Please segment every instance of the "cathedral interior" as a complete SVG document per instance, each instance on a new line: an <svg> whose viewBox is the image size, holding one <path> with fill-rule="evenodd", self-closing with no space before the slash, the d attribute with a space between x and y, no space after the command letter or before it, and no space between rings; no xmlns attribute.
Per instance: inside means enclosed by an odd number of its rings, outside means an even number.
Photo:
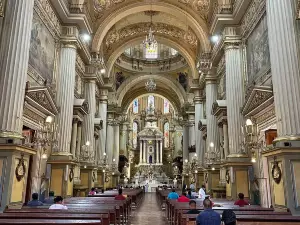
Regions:
<svg viewBox="0 0 300 225"><path fill-rule="evenodd" d="M211 195L233 200L241 193L255 204L265 207L289 208L293 214L299 214L300 194L300 98L299 8L300 2L293 0L29 0L0 0L0 211L8 205L21 204L30 200L33 192L46 198L50 190L63 197L84 196L93 187L110 189L121 185L131 187L149 185L149 192L162 184L180 187L194 183L198 190L204 184Z"/></svg>

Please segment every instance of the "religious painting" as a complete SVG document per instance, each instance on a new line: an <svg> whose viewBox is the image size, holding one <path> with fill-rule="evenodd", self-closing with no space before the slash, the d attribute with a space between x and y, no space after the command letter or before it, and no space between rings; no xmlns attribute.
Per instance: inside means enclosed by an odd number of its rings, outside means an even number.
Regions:
<svg viewBox="0 0 300 225"><path fill-rule="evenodd" d="M31 34L30 48L29 55L29 63L39 75L51 82L53 74L54 67L55 51L55 42L54 38L39 16L36 12L34 12L33 19Z"/></svg>
<svg viewBox="0 0 300 225"><path fill-rule="evenodd" d="M149 108L153 108L154 106L154 96L153 95L149 95L148 98L148 106Z"/></svg>
<svg viewBox="0 0 300 225"><path fill-rule="evenodd" d="M169 122L166 122L164 125L164 147L167 148L169 147L169 143L170 139L169 134Z"/></svg>
<svg viewBox="0 0 300 225"><path fill-rule="evenodd" d="M268 34L267 21L266 16L264 16L253 31L251 35L249 37L247 41L247 52L248 74L248 79L250 82L254 80L264 74L269 70L270 66L270 54L269 49Z"/></svg>

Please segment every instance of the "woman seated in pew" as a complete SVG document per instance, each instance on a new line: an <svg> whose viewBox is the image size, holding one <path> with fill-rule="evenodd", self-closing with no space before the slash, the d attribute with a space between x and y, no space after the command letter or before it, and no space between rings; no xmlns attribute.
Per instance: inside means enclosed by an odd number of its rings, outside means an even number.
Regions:
<svg viewBox="0 0 300 225"><path fill-rule="evenodd" d="M239 193L238 196L239 196L239 200L238 200L233 204L235 205L239 205L237 206L244 207L245 205L249 205L249 203L245 200L244 199L244 194L243 193Z"/></svg>
<svg viewBox="0 0 300 225"><path fill-rule="evenodd" d="M190 199L186 196L186 192L182 192L182 195L176 200L179 202L190 202Z"/></svg>
<svg viewBox="0 0 300 225"><path fill-rule="evenodd" d="M68 209L67 206L64 205L63 198L60 196L56 196L54 199L54 204L50 206L49 210L50 209L62 209L66 210Z"/></svg>
<svg viewBox="0 0 300 225"><path fill-rule="evenodd" d="M96 193L95 188L91 188L91 192L90 190L89 195L95 195Z"/></svg>
<svg viewBox="0 0 300 225"><path fill-rule="evenodd" d="M115 200L126 200L126 198L123 194L122 196L122 191L124 191L120 188L118 191L119 194L115 196Z"/></svg>

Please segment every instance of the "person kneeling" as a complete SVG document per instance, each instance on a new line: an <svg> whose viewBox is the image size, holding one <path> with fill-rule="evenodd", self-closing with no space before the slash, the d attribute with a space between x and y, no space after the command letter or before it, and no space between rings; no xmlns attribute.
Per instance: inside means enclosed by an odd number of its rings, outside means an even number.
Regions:
<svg viewBox="0 0 300 225"><path fill-rule="evenodd" d="M58 196L54 198L54 204L50 206L49 210L50 209L63 209L67 210L68 209L67 206L65 206L63 202L63 198L60 196Z"/></svg>

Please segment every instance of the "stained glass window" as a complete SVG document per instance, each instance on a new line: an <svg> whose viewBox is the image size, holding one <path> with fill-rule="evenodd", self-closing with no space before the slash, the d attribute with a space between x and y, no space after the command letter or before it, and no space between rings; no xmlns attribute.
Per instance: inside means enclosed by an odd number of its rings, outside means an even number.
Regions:
<svg viewBox="0 0 300 225"><path fill-rule="evenodd" d="M139 111L139 103L138 99L135 99L133 102L133 113L137 114Z"/></svg>
<svg viewBox="0 0 300 225"><path fill-rule="evenodd" d="M169 134L169 122L166 122L164 125L164 147L167 148L169 147L169 143L170 139Z"/></svg>
<svg viewBox="0 0 300 225"><path fill-rule="evenodd" d="M164 99L164 114L170 113L169 112L169 106L170 108L169 101L166 99Z"/></svg>
<svg viewBox="0 0 300 225"><path fill-rule="evenodd" d="M137 146L137 140L138 130L138 126L137 122L133 122L133 138L132 142L133 144L133 148L136 148Z"/></svg>
<svg viewBox="0 0 300 225"><path fill-rule="evenodd" d="M150 59L154 59L158 58L158 46L156 45L147 45L145 54L145 58Z"/></svg>
<svg viewBox="0 0 300 225"><path fill-rule="evenodd" d="M153 95L149 95L148 98L148 107L152 106L153 108L154 106L154 96Z"/></svg>

